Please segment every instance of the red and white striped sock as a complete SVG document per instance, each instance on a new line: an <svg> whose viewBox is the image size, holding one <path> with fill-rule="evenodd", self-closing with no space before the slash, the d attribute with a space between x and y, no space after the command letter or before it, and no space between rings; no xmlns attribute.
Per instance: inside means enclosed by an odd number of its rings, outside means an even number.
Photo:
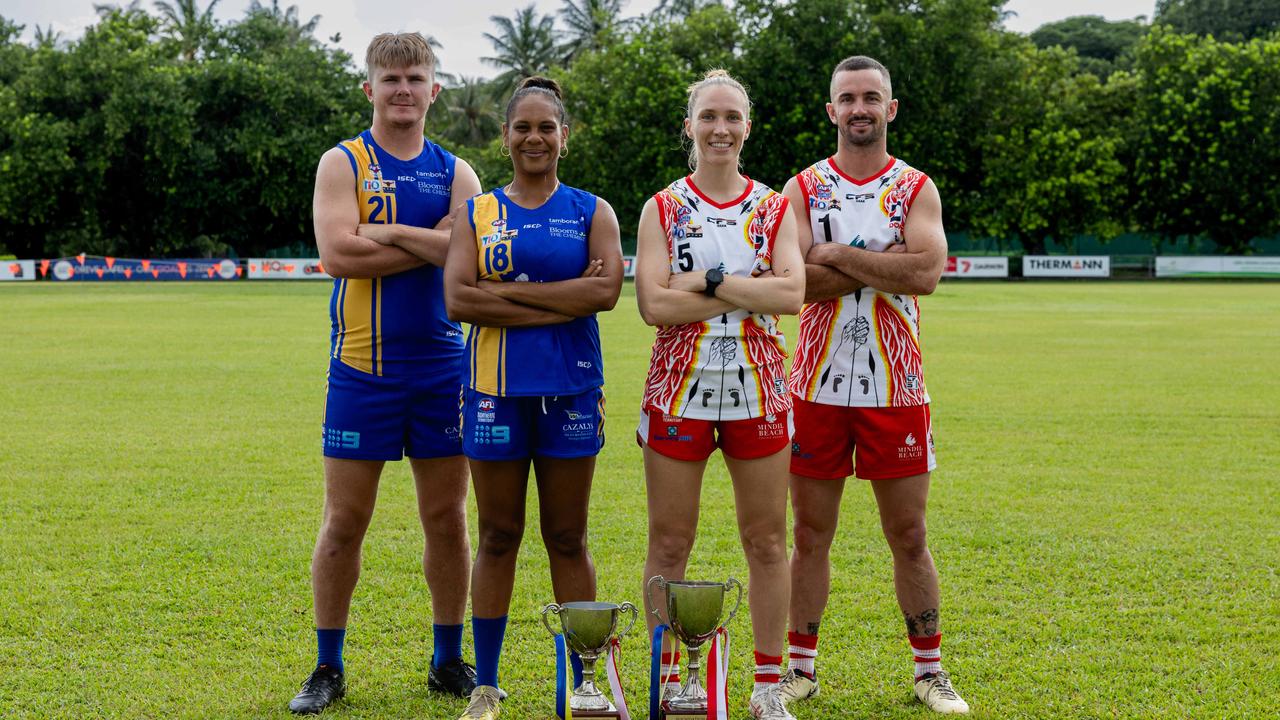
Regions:
<svg viewBox="0 0 1280 720"><path fill-rule="evenodd" d="M754 652L755 662L754 683L753 692L765 688L776 685L780 679L782 656L772 656L766 655L757 650Z"/></svg>
<svg viewBox="0 0 1280 720"><path fill-rule="evenodd" d="M805 634L793 631L788 633L788 643L789 668L804 674L811 679L815 677L815 662L817 655L818 636Z"/></svg>
<svg viewBox="0 0 1280 720"><path fill-rule="evenodd" d="M909 640L913 650L915 666L915 680L919 681L925 674L937 674L942 671L940 645L942 635L940 633L930 637L923 637L909 636Z"/></svg>
<svg viewBox="0 0 1280 720"><path fill-rule="evenodd" d="M670 689L674 688L674 692L681 688L680 663L681 656L679 651L662 653L660 669L660 678L664 678L667 684L665 689Z"/></svg>

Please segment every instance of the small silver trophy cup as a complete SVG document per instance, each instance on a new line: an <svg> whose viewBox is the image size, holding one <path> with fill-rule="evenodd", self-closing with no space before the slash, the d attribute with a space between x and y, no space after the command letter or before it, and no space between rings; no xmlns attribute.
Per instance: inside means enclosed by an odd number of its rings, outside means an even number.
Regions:
<svg viewBox="0 0 1280 720"><path fill-rule="evenodd" d="M583 683L570 694L569 707L575 715L602 717L616 716L616 708L594 684L596 660L606 653L615 634L619 639L632 629L638 617L638 609L628 601L620 605L603 602L586 601L546 605L542 612L542 622L553 636L560 634L550 625L549 614L558 615L568 648L580 654L583 667ZM617 632L618 615L625 612L631 613L631 620L624 630Z"/></svg>
<svg viewBox="0 0 1280 720"><path fill-rule="evenodd" d="M731 622L741 604L743 588L742 583L731 577L725 582L687 581L668 581L660 575L650 578L646 587L646 594L653 613L670 628L676 637L687 647L688 661L687 680L679 693L664 702L663 709L670 714L705 714L708 704L707 692L700 680L700 654L702 645L714 636L718 628ZM738 590L737 602L723 622L724 596L735 585ZM655 586L667 593L665 621L651 592Z"/></svg>

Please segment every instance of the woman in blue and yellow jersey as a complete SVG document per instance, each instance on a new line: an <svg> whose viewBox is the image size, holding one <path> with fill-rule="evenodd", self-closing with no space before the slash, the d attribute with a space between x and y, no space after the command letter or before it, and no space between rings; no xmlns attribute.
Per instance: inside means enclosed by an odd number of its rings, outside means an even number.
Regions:
<svg viewBox="0 0 1280 720"><path fill-rule="evenodd" d="M603 371L596 312L612 309L620 293L623 273L618 223L610 204L588 193L562 185L557 178L558 159L567 155L569 133L559 87L554 81L536 77L524 80L508 103L502 140L512 159L514 177L510 184L474 198L456 211L445 273L445 298L449 318L471 324L464 360L463 450L470 463L478 509L479 543L472 579L472 610L477 659L477 687L464 717L490 720L498 715L498 664L524 525L529 469L533 467L540 504L540 520L557 602L593 600L596 576L586 544L588 502L596 455L603 444Z"/></svg>

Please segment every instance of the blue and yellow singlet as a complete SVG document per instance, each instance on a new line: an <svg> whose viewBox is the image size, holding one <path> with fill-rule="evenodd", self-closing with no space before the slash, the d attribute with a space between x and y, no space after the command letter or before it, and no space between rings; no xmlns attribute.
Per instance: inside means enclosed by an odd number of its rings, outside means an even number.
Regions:
<svg viewBox="0 0 1280 720"><path fill-rule="evenodd" d="M468 214L477 242L479 279L507 282L554 282L580 277L589 262L588 237L598 198L584 191L561 185L541 207L528 210L510 201L501 188L468 200ZM467 340L467 383L473 390L496 396L549 396L575 394L603 386L602 360L597 319L592 315L560 324L526 328L472 327Z"/></svg>
<svg viewBox="0 0 1280 720"><path fill-rule="evenodd" d="M461 327L447 318L444 302L442 268L430 264L392 275L368 279L335 279L330 305L332 327L330 356L357 370L377 376L431 375L439 378L442 392L454 392L460 380L460 365L463 348ZM417 159L401 161L378 146L369 130L338 145L349 158L354 172L362 223L396 223L431 229L450 212L450 195L455 169L455 157L428 140Z"/></svg>

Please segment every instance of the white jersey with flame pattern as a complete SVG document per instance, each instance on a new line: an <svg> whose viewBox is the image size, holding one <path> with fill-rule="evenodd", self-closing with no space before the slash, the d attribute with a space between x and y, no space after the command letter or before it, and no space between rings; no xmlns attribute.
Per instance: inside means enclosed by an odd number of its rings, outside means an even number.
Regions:
<svg viewBox="0 0 1280 720"><path fill-rule="evenodd" d="M777 317L737 309L706 321L674 326L658 327L642 407L685 418L718 421L750 419L788 411L792 404L786 385L784 339L777 326ZM719 268L725 275L756 276L770 269L775 239L787 206L786 197L750 179L742 196L724 205L711 200L686 176L655 195L660 222L667 239L672 273Z"/></svg>
<svg viewBox="0 0 1280 720"><path fill-rule="evenodd" d="M916 296L887 293L868 287L840 298L807 304L800 315L799 339L789 379L790 393L809 402L854 407L910 407L929 403L924 381L920 345L920 311ZM904 241L903 230L912 202L929 178L900 159L892 158L878 174L861 180L849 177L836 164L834 158L823 159L795 176L806 201L804 210L813 233L813 243L836 242L878 252Z"/></svg>

